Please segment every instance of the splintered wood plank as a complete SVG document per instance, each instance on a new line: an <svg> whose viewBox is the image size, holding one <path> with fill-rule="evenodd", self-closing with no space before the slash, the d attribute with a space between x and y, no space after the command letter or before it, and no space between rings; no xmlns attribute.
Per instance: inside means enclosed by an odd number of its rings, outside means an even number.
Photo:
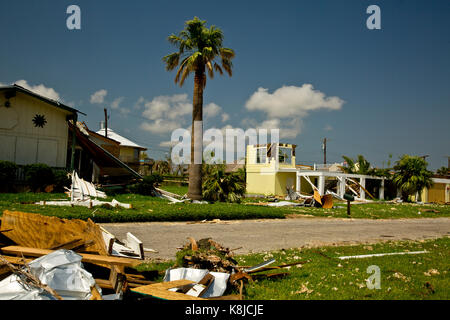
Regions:
<svg viewBox="0 0 450 320"><path fill-rule="evenodd" d="M144 252L143 243L131 233L129 231L126 236L126 242L127 246L131 248L136 254L138 254L140 259L144 259Z"/></svg>
<svg viewBox="0 0 450 320"><path fill-rule="evenodd" d="M20 246L44 249L56 247L70 242L76 239L81 239L86 242L91 240L95 242L88 249L101 255L107 255L107 250L105 245L100 227L91 220L85 221L76 219L70 220L30 213L18 212L13 212L5 210L1 219L1 223L0 230L11 230L2 234Z"/></svg>
<svg viewBox="0 0 450 320"><path fill-rule="evenodd" d="M33 259L29 259L20 257L12 256L8 256L2 255L2 259L3 258L12 264L19 265L29 264L29 263L33 261Z"/></svg>
<svg viewBox="0 0 450 320"><path fill-rule="evenodd" d="M82 261L91 263L100 264L112 265L117 266L123 266L132 267L136 266L140 264L140 262L134 259L125 258L109 256L97 255L91 254L77 253L82 256ZM54 252L53 250L41 249L25 247L15 246L8 246L0 249L3 253L8 254L24 255L25 256L39 257Z"/></svg>
<svg viewBox="0 0 450 320"><path fill-rule="evenodd" d="M95 286L94 285L91 289L91 292L92 296L90 300L103 300L102 296L101 295Z"/></svg>
<svg viewBox="0 0 450 320"><path fill-rule="evenodd" d="M181 293L170 291L168 289L176 288L195 283L195 282L188 280L175 280L177 281L164 282L135 288L131 289L131 291L142 294L165 300L206 300L206 299L195 297Z"/></svg>

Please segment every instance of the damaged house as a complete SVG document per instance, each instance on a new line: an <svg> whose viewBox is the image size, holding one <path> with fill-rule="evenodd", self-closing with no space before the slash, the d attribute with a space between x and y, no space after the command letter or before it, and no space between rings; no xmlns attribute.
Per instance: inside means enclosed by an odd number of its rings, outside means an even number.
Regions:
<svg viewBox="0 0 450 320"><path fill-rule="evenodd" d="M135 163L132 159L127 159L128 164L120 159L121 151L121 143L109 137L106 137L96 132L89 130L85 123L77 122L75 126L72 121L69 124L71 133L69 138L71 143L75 146L74 158L75 168L81 178L100 184L122 184L129 183L131 180L143 178L132 166L136 168ZM137 159L137 167L140 162Z"/></svg>
<svg viewBox="0 0 450 320"><path fill-rule="evenodd" d="M136 172L139 165L139 152L146 149L140 146L124 143L127 139L114 135L109 130L109 137L89 130L85 124L78 122L78 114L85 114L64 104L14 84L0 87L0 160L13 162L19 166L17 173L17 181L23 180L23 165L42 163L56 169L76 170L82 179L99 183L125 183L135 179L143 178Z"/></svg>
<svg viewBox="0 0 450 320"><path fill-rule="evenodd" d="M367 196L373 197L366 189L366 181L370 179L379 181L377 190L379 199L384 199L384 188L385 178L373 176L354 174L347 174L340 171L333 171L315 168L303 165L296 165L296 145L291 144L275 143L277 144L247 145L246 164L246 176L247 194L253 194L279 196L285 196L292 192L296 192L300 195L310 195L316 190L321 197L330 192L337 197L343 199L345 193L349 192L353 194L357 199L365 201Z"/></svg>

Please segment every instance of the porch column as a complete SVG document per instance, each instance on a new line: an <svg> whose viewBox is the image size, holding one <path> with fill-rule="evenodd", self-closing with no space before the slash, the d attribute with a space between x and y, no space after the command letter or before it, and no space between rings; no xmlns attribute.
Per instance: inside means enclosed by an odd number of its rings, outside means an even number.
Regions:
<svg viewBox="0 0 450 320"><path fill-rule="evenodd" d="M366 186L366 179L364 178L360 178L360 183L363 188L360 188L360 193L362 201L363 200L365 200L365 192L364 190Z"/></svg>
<svg viewBox="0 0 450 320"><path fill-rule="evenodd" d="M325 192L325 177L322 175L321 174L318 178L318 187L320 195L323 196Z"/></svg>
<svg viewBox="0 0 450 320"><path fill-rule="evenodd" d="M338 195L342 198L344 197L345 193L346 178L344 177L338 177Z"/></svg>
<svg viewBox="0 0 450 320"><path fill-rule="evenodd" d="M300 172L296 172L296 192L299 192L300 194L301 190L301 177L299 173Z"/></svg>
<svg viewBox="0 0 450 320"><path fill-rule="evenodd" d="M381 183L379 190L379 198L380 200L384 200L385 198L384 199L385 189L385 179L383 179L382 178Z"/></svg>

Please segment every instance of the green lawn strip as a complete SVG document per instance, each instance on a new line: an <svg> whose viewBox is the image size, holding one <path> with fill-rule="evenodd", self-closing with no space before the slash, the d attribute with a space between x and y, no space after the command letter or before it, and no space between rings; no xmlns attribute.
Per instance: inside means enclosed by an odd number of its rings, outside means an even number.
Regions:
<svg viewBox="0 0 450 320"><path fill-rule="evenodd" d="M393 242L370 245L342 246L304 249L300 250L287 250L242 256L236 258L241 265L253 265L268 259L275 258L278 264L304 260L309 261L301 267L289 267L289 276L282 279L254 281L246 285L246 299L255 300L265 300L340 299L419 299L450 299L450 293L450 238L442 238L437 240L418 242ZM411 251L423 251L429 251L425 254L388 256L359 259L340 260L336 258L342 256ZM366 272L370 265L377 265L381 272L381 289L369 289L366 284L366 280L372 275Z"/></svg>
<svg viewBox="0 0 450 320"><path fill-rule="evenodd" d="M134 209L110 208L103 206L95 207L91 209L84 207L77 206L73 207L51 206L46 205L44 206L31 204L36 201L66 199L68 198L63 194L44 194L22 193L20 194L0 194L0 215L5 210L35 213L69 219L79 219L86 220L90 218L96 223L118 222L175 221L197 221L219 219L224 220L247 219L276 218L284 218L288 210L284 208L278 208L275 210L266 207L254 206L242 210L242 205L225 203L201 204L190 204L186 203L178 204L170 204L166 199L129 194L121 194L113 196L116 200L125 203L131 203ZM111 201L113 197L108 197L107 201Z"/></svg>
<svg viewBox="0 0 450 320"><path fill-rule="evenodd" d="M447 301L450 297L450 238L441 238L434 240L387 242L367 245L333 246L284 250L236 256L239 265L251 266L273 258L277 260L273 265L292 263L298 261L307 261L303 265L265 272L265 274L283 272L290 273L283 278L257 280L244 284L244 300L437 300L442 299ZM424 254L387 256L358 259L341 260L337 257L380 253L403 252L408 251L428 251ZM367 267L375 265L380 268L380 289L368 289L366 281L373 273L367 273ZM162 263L143 264L138 268L142 271L157 270L162 271L175 265L175 260ZM238 290L232 288L230 293L238 294ZM162 281L163 276L159 275L158 281Z"/></svg>
<svg viewBox="0 0 450 320"><path fill-rule="evenodd" d="M333 209L327 209L308 207L271 207L248 204L262 201L257 198L244 200L242 204L218 203L204 205L196 204L170 204L167 200L155 197L144 196L133 194L119 194L107 197L106 201L110 201L114 198L120 202L132 204L133 209L111 208L104 206L96 207L91 209L78 206L74 207L42 206L33 204L34 202L56 200L68 200L67 194L39 193L16 193L14 194L0 194L0 214L5 210L30 212L70 219L81 219L85 220L89 218L99 223L116 222L187 221L196 221L218 219L224 220L243 219L263 219L284 218L290 215L302 215L316 217L326 217L347 218L345 203L336 202ZM351 212L351 218L387 219L394 218L423 218L450 217L450 206L439 205L394 204L384 203L382 204L364 204L352 205ZM180 187L179 194L184 193L185 190ZM174 185L170 192L176 191ZM425 211L431 209L439 212Z"/></svg>
<svg viewBox="0 0 450 320"><path fill-rule="evenodd" d="M450 217L450 205L444 205L430 204L424 205L405 203L394 204L390 203L367 203L365 204L355 204L351 205L351 218L385 219L406 218L425 218ZM332 209L328 209L304 207L295 207L291 209L293 214L298 214L315 216L320 217L326 217L347 218L347 212L346 203L340 202L335 202ZM440 212L429 211L434 210Z"/></svg>
<svg viewBox="0 0 450 320"><path fill-rule="evenodd" d="M166 191L183 196L188 193L188 186L184 185L170 184L163 184L160 188Z"/></svg>

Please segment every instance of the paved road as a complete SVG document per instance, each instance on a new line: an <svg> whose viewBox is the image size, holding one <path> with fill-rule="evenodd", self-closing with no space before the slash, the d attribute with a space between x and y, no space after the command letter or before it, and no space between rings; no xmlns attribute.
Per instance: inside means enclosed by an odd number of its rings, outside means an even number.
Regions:
<svg viewBox="0 0 450 320"><path fill-rule="evenodd" d="M315 218L296 218L281 220L255 220L223 221L216 223L137 223L101 224L104 228L114 234L120 240L125 239L127 232L131 232L143 242L145 248L157 249L159 253L146 253L146 258L174 259L177 248L188 242L187 237L192 237L198 240L209 237L229 248L244 247L234 252L238 254L302 247L339 244L367 243L388 240L415 240L450 236L450 218L420 219L395 219L387 220Z"/></svg>

